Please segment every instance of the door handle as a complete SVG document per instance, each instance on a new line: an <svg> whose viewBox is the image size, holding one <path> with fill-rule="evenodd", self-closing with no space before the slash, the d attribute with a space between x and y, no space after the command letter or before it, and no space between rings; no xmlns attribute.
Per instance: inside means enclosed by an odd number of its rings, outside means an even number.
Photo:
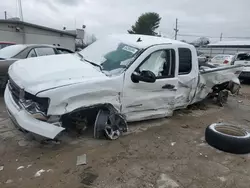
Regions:
<svg viewBox="0 0 250 188"><path fill-rule="evenodd" d="M175 87L176 86L169 84L165 84L167 85L162 86L162 89L169 89L173 90Z"/></svg>

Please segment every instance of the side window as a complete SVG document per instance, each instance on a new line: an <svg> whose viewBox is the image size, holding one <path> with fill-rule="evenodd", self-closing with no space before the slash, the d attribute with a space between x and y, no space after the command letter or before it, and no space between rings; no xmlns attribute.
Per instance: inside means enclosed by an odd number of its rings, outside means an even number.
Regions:
<svg viewBox="0 0 250 188"><path fill-rule="evenodd" d="M191 72L192 66L192 57L191 50L187 48L180 48L178 49L179 55L179 75L189 74Z"/></svg>
<svg viewBox="0 0 250 188"><path fill-rule="evenodd" d="M36 53L34 49L33 49L28 53L27 58L36 57Z"/></svg>
<svg viewBox="0 0 250 188"><path fill-rule="evenodd" d="M35 50L37 54L37 56L44 56L51 55L55 55L55 52L53 48L45 47L43 48L36 48Z"/></svg>
<svg viewBox="0 0 250 188"><path fill-rule="evenodd" d="M163 78L167 78L174 77L175 75L175 52L173 49L169 49L167 50L161 50L154 52L146 58L140 66L139 65L138 71L140 72L144 70L148 70L153 72L156 76L158 79Z"/></svg>

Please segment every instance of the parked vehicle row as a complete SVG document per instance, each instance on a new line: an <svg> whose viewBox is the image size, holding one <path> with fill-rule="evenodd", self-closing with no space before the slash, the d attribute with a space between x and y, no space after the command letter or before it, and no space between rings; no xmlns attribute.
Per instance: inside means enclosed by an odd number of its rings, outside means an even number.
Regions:
<svg viewBox="0 0 250 188"><path fill-rule="evenodd" d="M100 138L104 135L111 139L117 139L121 133L127 131L127 122L131 122L164 117L172 115L174 110L184 108L191 104L202 100L209 95L220 97L227 89L233 93L237 92L240 86L238 76L243 68L240 64L226 67L210 68L205 66L199 67L196 49L192 45L169 39L158 37L139 35L125 34L123 35L114 35L98 40L75 55L65 54L19 60L10 66L8 86L5 90L4 98L10 117L15 124L22 129L50 139L58 137L62 131L71 127L79 127L83 130L94 124L94 138Z"/></svg>
<svg viewBox="0 0 250 188"><path fill-rule="evenodd" d="M24 44L19 44L17 45L11 45L4 48L0 50L0 85L1 89L4 89L8 79L8 70L9 66L18 60L22 59L31 58L42 56L53 55L69 53L74 53L73 51L60 47L49 45L29 44L30 45Z"/></svg>
<svg viewBox="0 0 250 188"><path fill-rule="evenodd" d="M242 79L250 79L250 54L245 52L240 52L233 55L229 55L223 54L217 55L208 61L208 62L210 65L218 67L219 66L227 66L236 65L240 65L244 66L244 68L242 72L239 77Z"/></svg>
<svg viewBox="0 0 250 188"><path fill-rule="evenodd" d="M0 49L4 48L8 46L15 45L15 43L11 42L6 42L0 41Z"/></svg>
<svg viewBox="0 0 250 188"><path fill-rule="evenodd" d="M210 62L215 65L231 65L233 63L234 59L235 56L233 55L227 55L223 54L221 55L217 55L210 60L209 62Z"/></svg>

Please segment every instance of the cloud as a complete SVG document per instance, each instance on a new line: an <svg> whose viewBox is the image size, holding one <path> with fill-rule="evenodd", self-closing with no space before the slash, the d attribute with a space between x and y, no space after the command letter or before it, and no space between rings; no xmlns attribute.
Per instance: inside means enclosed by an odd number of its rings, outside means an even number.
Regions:
<svg viewBox="0 0 250 188"><path fill-rule="evenodd" d="M154 0L93 0L23 0L23 12L25 21L61 29L65 26L67 29L81 28L83 24L87 26L86 30L100 37L113 33L125 33L133 25L140 14L153 11L159 13L162 18L159 31L170 37L174 36L173 30L176 18L178 18L179 30L179 34L188 35L195 35L194 37L186 36L180 37L180 39L192 40L196 38L196 35L205 36L211 36L213 40L219 40L221 31L224 36L232 36L249 37L250 23L248 19L250 16L250 11L248 11L250 4L250 0L241 0L240 3L235 0L212 0L208 1L192 0ZM15 16L18 12L16 6L16 0L1 1L0 10L6 10L9 15ZM0 12L0 18L3 18L4 14Z"/></svg>

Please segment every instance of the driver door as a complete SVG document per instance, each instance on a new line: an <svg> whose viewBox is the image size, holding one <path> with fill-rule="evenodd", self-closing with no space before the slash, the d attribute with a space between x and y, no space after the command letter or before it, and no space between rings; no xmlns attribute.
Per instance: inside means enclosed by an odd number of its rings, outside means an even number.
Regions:
<svg viewBox="0 0 250 188"><path fill-rule="evenodd" d="M122 101L122 113L126 115L127 121L136 121L156 118L170 116L173 112L178 81L176 75L176 53L175 49L166 49L161 46L155 46L150 48L139 57L133 64L125 74L124 88L123 92ZM155 83L148 83L143 81L135 82L131 77L132 73L140 74L142 70L143 71L150 71L154 73L156 77Z"/></svg>

